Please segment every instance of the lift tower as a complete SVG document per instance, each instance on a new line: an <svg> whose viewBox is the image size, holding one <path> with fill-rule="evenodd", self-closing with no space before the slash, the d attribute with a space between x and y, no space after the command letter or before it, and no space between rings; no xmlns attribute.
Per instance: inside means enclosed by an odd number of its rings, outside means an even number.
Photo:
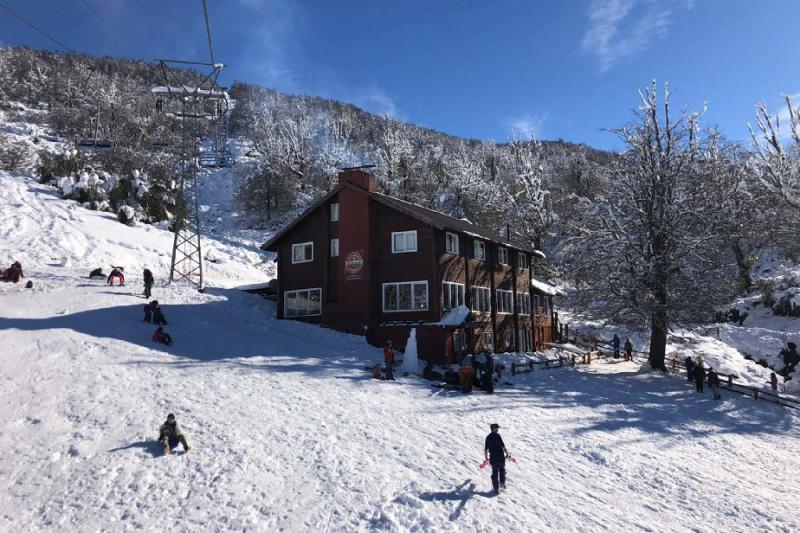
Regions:
<svg viewBox="0 0 800 533"><path fill-rule="evenodd" d="M197 183L200 152L200 137L216 129L217 122L223 120L229 109L229 98L227 92L216 83L223 64L159 59L164 85L152 88L151 92L156 96L156 109L176 121L180 139L174 151L177 161L176 168L179 178L179 195L176 202L177 208L173 225L174 237L171 260L170 282L186 280L195 285L201 292L204 288L201 243L201 229ZM211 70L206 74L196 76L196 81L187 85L186 79L191 76L184 70L180 71L181 82L177 80L178 75L169 68L174 65L185 69L187 65L197 69L202 66Z"/></svg>

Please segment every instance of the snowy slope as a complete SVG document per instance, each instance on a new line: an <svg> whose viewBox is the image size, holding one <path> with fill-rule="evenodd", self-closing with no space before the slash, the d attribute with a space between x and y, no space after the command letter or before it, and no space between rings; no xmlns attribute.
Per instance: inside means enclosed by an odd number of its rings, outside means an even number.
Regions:
<svg viewBox="0 0 800 533"><path fill-rule="evenodd" d="M393 384L371 380L363 368L382 356L362 339L295 322L275 320L273 303L226 287L263 278L262 266L232 242L218 242L229 261L209 266L209 291L202 295L185 287L157 285L153 295L163 303L175 345L168 348L151 343L152 326L143 324L138 283L114 289L82 277L94 263L158 264L163 276L170 235L156 228L123 226L104 214L87 211L25 178L0 175L0 257L20 259L36 286L28 291L19 284L0 284L0 501L0 531L180 530L331 531L380 529L398 531L604 531L628 528L653 531L744 530L796 531L800 526L794 495L798 492L798 415L781 407L728 396L721 403L694 393L682 381L639 371L632 363L602 363L589 368L540 371L518 378L492 396L444 391L412 376ZM496 421L517 464L509 465L509 492L491 498L488 473L477 469L488 424ZM153 439L167 412L175 412L194 450L187 454L161 458ZM69 259L67 266L47 266L48 257Z"/></svg>

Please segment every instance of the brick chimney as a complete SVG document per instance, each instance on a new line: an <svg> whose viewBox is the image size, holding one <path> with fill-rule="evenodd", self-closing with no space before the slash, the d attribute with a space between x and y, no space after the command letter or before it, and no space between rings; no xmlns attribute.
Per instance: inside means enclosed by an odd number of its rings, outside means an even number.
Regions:
<svg viewBox="0 0 800 533"><path fill-rule="evenodd" d="M339 183L348 183L355 186L370 192L376 192L376 183L374 175L368 173L361 170L349 170L338 173L338 179Z"/></svg>

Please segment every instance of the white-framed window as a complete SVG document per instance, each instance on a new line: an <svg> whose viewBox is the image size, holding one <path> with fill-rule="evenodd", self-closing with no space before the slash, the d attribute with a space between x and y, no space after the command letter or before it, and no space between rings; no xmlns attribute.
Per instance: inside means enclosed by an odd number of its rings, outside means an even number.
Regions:
<svg viewBox="0 0 800 533"><path fill-rule="evenodd" d="M321 314L321 288L314 288L312 289L306 289L287 291L284 294L284 317L316 316Z"/></svg>
<svg viewBox="0 0 800 533"><path fill-rule="evenodd" d="M416 281L412 282L383 283L383 312L389 312L416 311L424 311L428 309L428 285L427 281Z"/></svg>
<svg viewBox="0 0 800 533"><path fill-rule="evenodd" d="M472 311L481 312L485 312L487 313L491 311L491 299L490 288L474 286L471 289L471 307Z"/></svg>
<svg viewBox="0 0 800 533"><path fill-rule="evenodd" d="M513 329L508 329L506 332L506 336L505 341L506 351L513 351L515 347L514 345L515 337L514 333L515 333Z"/></svg>
<svg viewBox="0 0 800 533"><path fill-rule="evenodd" d="M533 308L534 314L538 315L541 313L541 309L540 296L538 295L534 295L533 298Z"/></svg>
<svg viewBox="0 0 800 533"><path fill-rule="evenodd" d="M457 234L446 232L446 252L456 255L459 255L459 238Z"/></svg>
<svg viewBox="0 0 800 533"><path fill-rule="evenodd" d="M486 257L486 246L483 241L475 240L473 243L473 257L478 260L485 261Z"/></svg>
<svg viewBox="0 0 800 533"><path fill-rule="evenodd" d="M330 244L330 256L333 257L338 257L339 255L339 240L340 239L336 238L335 239L331 239Z"/></svg>
<svg viewBox="0 0 800 533"><path fill-rule="evenodd" d="M314 242L305 242L292 245L292 263L294 264L312 262L314 258Z"/></svg>
<svg viewBox="0 0 800 533"><path fill-rule="evenodd" d="M520 349L523 352L531 352L533 347L532 336L532 331L529 329L523 329L519 331Z"/></svg>
<svg viewBox="0 0 800 533"><path fill-rule="evenodd" d="M497 307L496 308L497 313L513 313L513 295L512 291L508 290L497 289L496 292Z"/></svg>
<svg viewBox="0 0 800 533"><path fill-rule="evenodd" d="M517 310L520 315L531 315L531 301L530 294L517 292Z"/></svg>
<svg viewBox="0 0 800 533"><path fill-rule="evenodd" d="M508 248L498 247L498 263L502 265L508 265L509 263L509 252Z"/></svg>
<svg viewBox="0 0 800 533"><path fill-rule="evenodd" d="M459 306L464 305L465 301L465 286L464 284L449 282L442 282L443 298L442 300L443 304L443 309L447 311Z"/></svg>
<svg viewBox="0 0 800 533"><path fill-rule="evenodd" d="M487 350L494 351L494 340L492 332L484 332L481 337L482 341L482 348Z"/></svg>
<svg viewBox="0 0 800 533"><path fill-rule="evenodd" d="M330 205L330 220L331 222L335 222L339 221L339 203L334 203Z"/></svg>
<svg viewBox="0 0 800 533"><path fill-rule="evenodd" d="M528 268L528 264L527 255L523 252L518 252L518 268L521 269L526 269Z"/></svg>
<svg viewBox="0 0 800 533"><path fill-rule="evenodd" d="M391 233L392 245L392 253L400 253L417 252L417 230L412 231L396 232Z"/></svg>

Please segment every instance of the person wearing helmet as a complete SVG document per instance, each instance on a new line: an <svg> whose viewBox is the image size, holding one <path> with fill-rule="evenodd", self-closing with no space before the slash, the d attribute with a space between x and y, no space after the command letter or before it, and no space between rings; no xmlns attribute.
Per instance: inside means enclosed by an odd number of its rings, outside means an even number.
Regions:
<svg viewBox="0 0 800 533"><path fill-rule="evenodd" d="M506 482L505 461L508 453L502 438L499 433L500 426L494 423L489 426L491 431L485 440L485 458L490 464L492 468L491 480L495 495L499 494L501 488L506 490Z"/></svg>
<svg viewBox="0 0 800 533"><path fill-rule="evenodd" d="M174 414L168 414L166 422L162 424L159 430L159 440L163 448L164 455L171 454L178 444L182 444L184 451L188 452L190 449L185 437L178 425Z"/></svg>

